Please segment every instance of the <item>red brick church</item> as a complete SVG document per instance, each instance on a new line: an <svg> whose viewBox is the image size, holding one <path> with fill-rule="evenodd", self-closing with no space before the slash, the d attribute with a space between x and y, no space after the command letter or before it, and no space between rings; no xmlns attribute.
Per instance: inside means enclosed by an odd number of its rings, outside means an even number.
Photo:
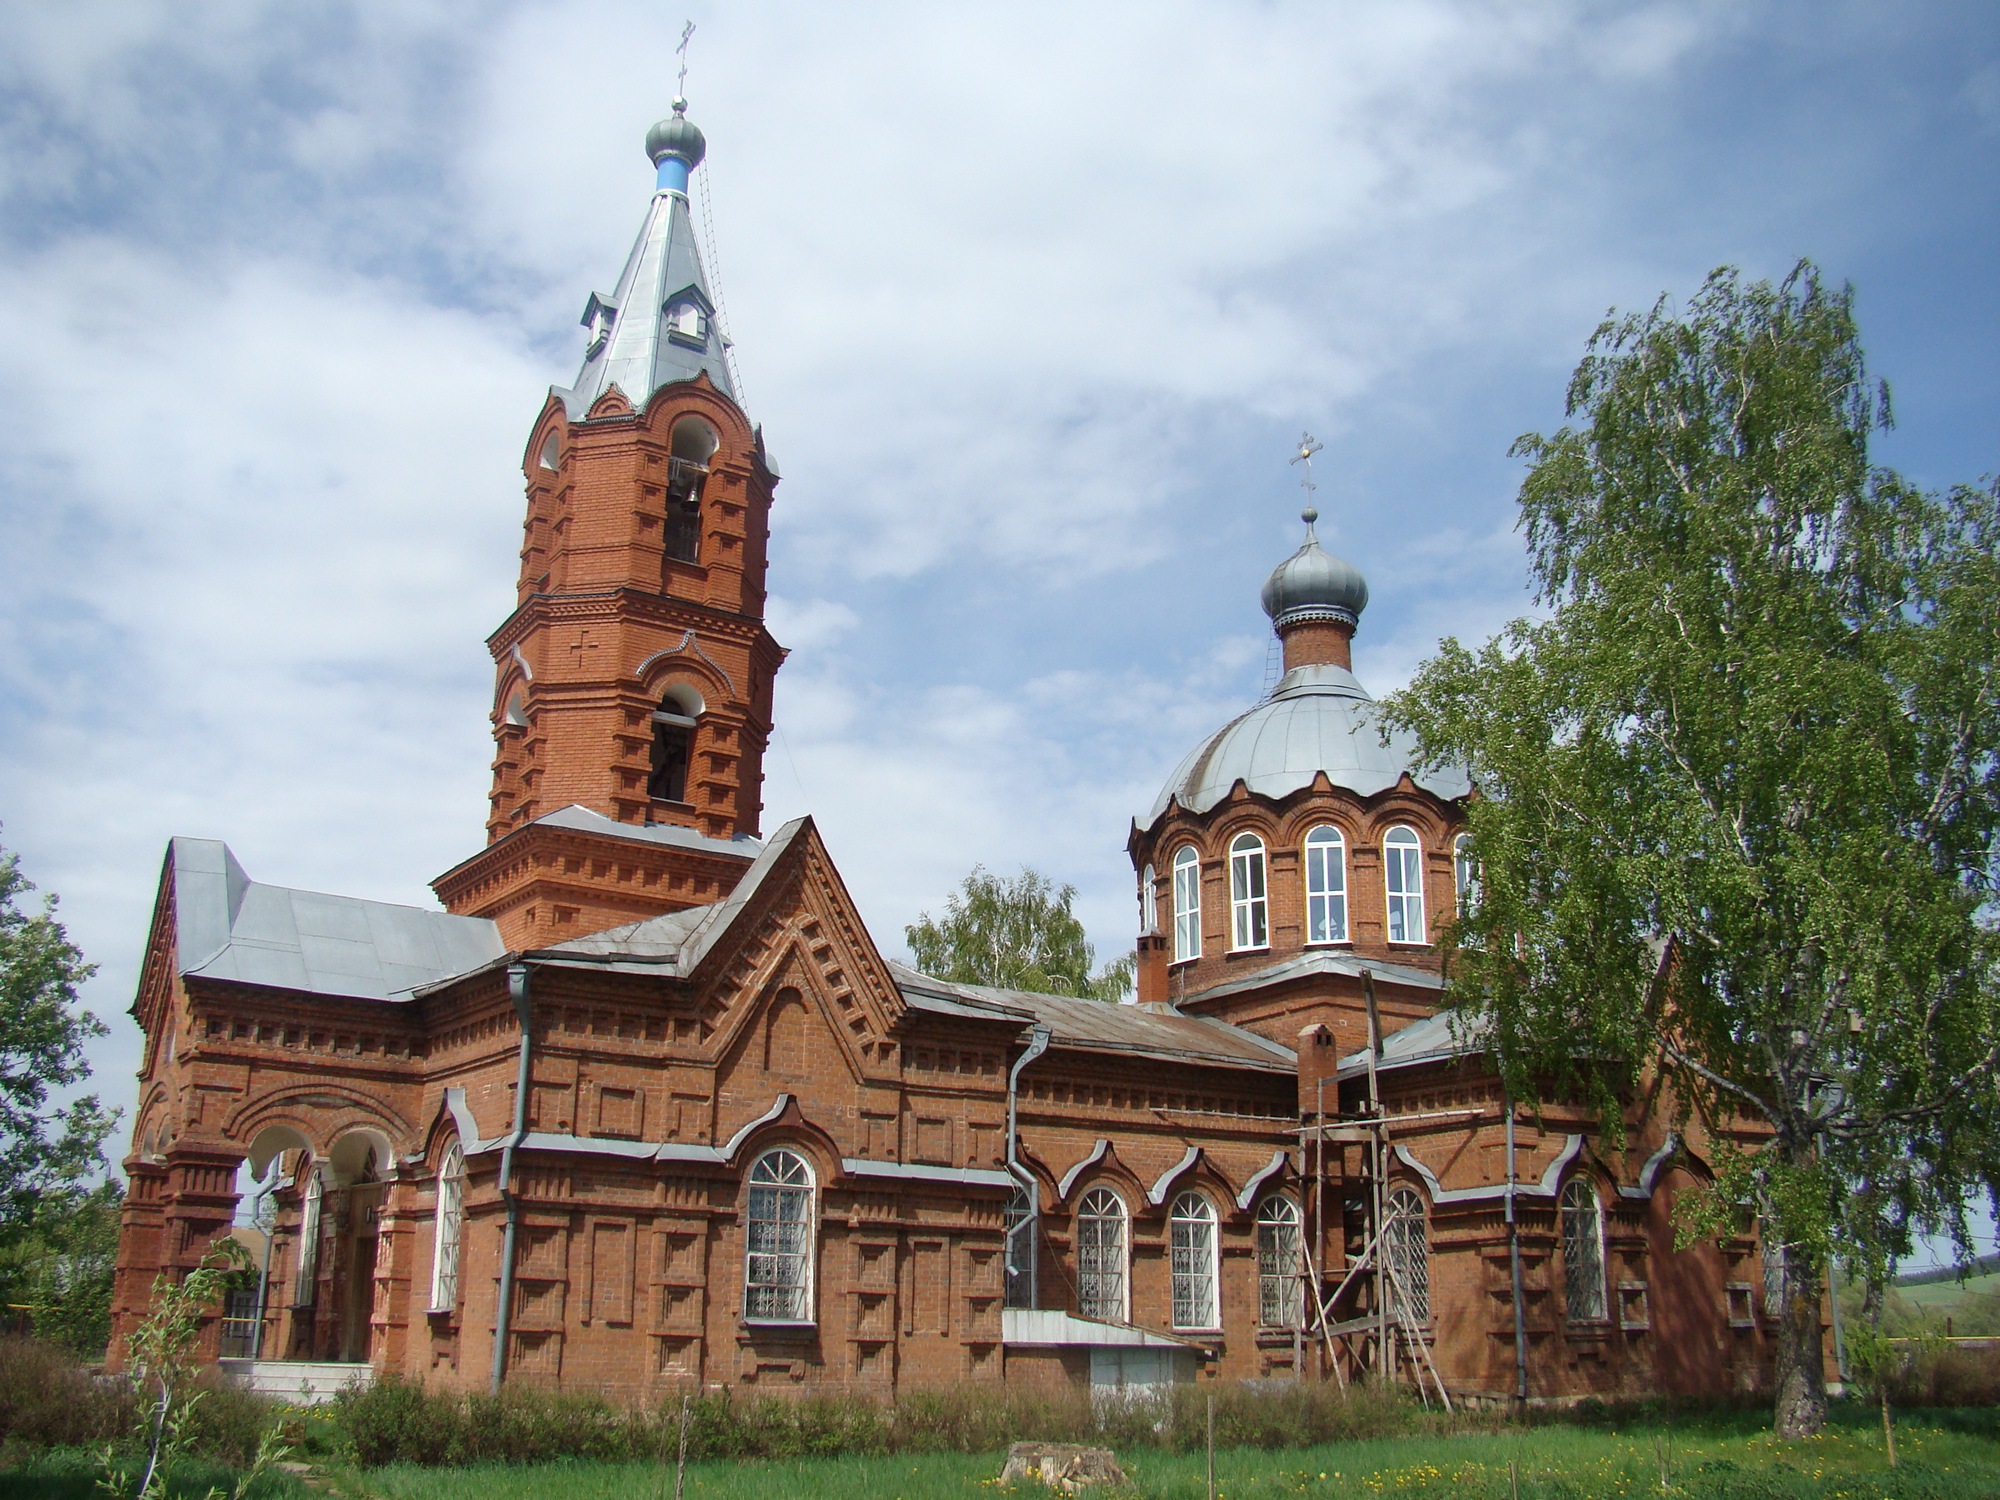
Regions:
<svg viewBox="0 0 2000 1500"><path fill-rule="evenodd" d="M260 882L219 841L177 837L167 849L135 1011L147 1037L117 1277L115 1355L144 1309L155 1274L194 1266L235 1217L240 1165L275 1185L275 1225L258 1293L215 1332L256 1369L366 1367L464 1387L511 1379L638 1396L697 1383L772 1389L1044 1380L1127 1386L1212 1378L1347 1380L1372 1367L1459 1397L1728 1391L1762 1378L1773 1317L1754 1223L1729 1243L1674 1249L1673 1203L1707 1174L1708 1135L1670 1133L1637 1101L1616 1151L1585 1112L1506 1099L1473 1028L1440 1011L1440 934L1477 879L1461 837L1467 780L1411 773L1408 746L1384 743L1349 652L1369 595L1362 574L1306 537L1262 587L1285 667L1272 693L1195 746L1128 834L1141 911L1135 1004L951 985L899 965L877 950L810 818L762 832L760 786L783 650L764 624L766 555L777 468L735 393L727 344L700 260L686 190L706 148L680 100L646 138L658 185L614 291L588 298L582 372L546 400L525 442L526 513L516 607L492 635L494 769L485 847L433 882L443 909L400 907Z"/></svg>

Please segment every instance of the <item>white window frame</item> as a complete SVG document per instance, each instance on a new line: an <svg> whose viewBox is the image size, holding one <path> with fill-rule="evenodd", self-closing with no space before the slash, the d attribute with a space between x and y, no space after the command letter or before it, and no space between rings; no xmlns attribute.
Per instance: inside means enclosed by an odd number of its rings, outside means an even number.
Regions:
<svg viewBox="0 0 2000 1500"><path fill-rule="evenodd" d="M1198 959L1201 955L1201 874L1199 853L1193 845L1185 845L1175 854L1173 863L1174 941L1174 959L1176 963Z"/></svg>
<svg viewBox="0 0 2000 1500"><path fill-rule="evenodd" d="M743 1316L746 1323L804 1326L813 1324L817 1225L816 1178L809 1160L797 1150L778 1146L759 1155L752 1164L746 1183Z"/></svg>
<svg viewBox="0 0 2000 1500"><path fill-rule="evenodd" d="M1346 840L1337 826L1322 824L1309 831L1303 844L1307 903L1306 946L1342 944L1349 941L1347 903Z"/></svg>
<svg viewBox="0 0 2000 1500"><path fill-rule="evenodd" d="M1123 1199L1114 1190L1103 1186L1091 1188L1079 1201L1076 1216L1077 1292L1080 1316L1118 1323L1129 1322L1130 1294L1130 1252L1129 1213Z"/></svg>
<svg viewBox="0 0 2000 1500"><path fill-rule="evenodd" d="M1215 1331L1220 1329L1219 1228L1215 1207L1204 1195L1190 1190L1176 1197L1169 1218L1170 1312L1174 1328L1191 1331Z"/></svg>
<svg viewBox="0 0 2000 1500"><path fill-rule="evenodd" d="M1427 1326L1431 1317L1430 1284L1428 1258L1428 1224L1423 1197L1415 1189L1406 1186L1393 1189L1387 1199L1390 1221L1385 1239L1387 1257L1401 1283L1400 1290L1392 1284L1391 1297L1408 1297L1403 1305L1418 1326Z"/></svg>
<svg viewBox="0 0 2000 1500"><path fill-rule="evenodd" d="M324 1187L318 1162L308 1157L306 1185L302 1197L296 1284L293 1289L293 1306L298 1307L312 1306L316 1298L316 1286L322 1218Z"/></svg>
<svg viewBox="0 0 2000 1500"><path fill-rule="evenodd" d="M1256 834L1246 832L1238 835L1230 844L1231 917L1232 951L1260 951L1269 948L1268 865L1265 844Z"/></svg>
<svg viewBox="0 0 2000 1500"><path fill-rule="evenodd" d="M1422 842L1415 830L1405 825L1396 825L1384 835L1382 847L1388 942L1397 944L1427 945L1428 937L1425 915Z"/></svg>
<svg viewBox="0 0 2000 1500"><path fill-rule="evenodd" d="M1138 896L1140 912L1140 933L1143 937L1158 933L1156 880L1155 867L1149 862L1141 872Z"/></svg>
<svg viewBox="0 0 2000 1500"><path fill-rule="evenodd" d="M1572 1176L1562 1190L1560 1210L1566 1317L1572 1323L1602 1322L1608 1318L1607 1276L1602 1205L1593 1182L1586 1176Z"/></svg>
<svg viewBox="0 0 2000 1500"><path fill-rule="evenodd" d="M1453 843L1455 893L1458 918L1462 921L1468 919L1478 905L1480 893L1480 877L1478 863L1472 852L1472 840L1470 834L1459 834Z"/></svg>
<svg viewBox="0 0 2000 1500"><path fill-rule="evenodd" d="M463 1151L455 1140L445 1151L438 1171L434 1223L434 1250L429 1311L448 1312L456 1308L458 1298L460 1257L462 1241L466 1166Z"/></svg>
<svg viewBox="0 0 2000 1500"><path fill-rule="evenodd" d="M1300 1274L1303 1258L1303 1215L1299 1204L1287 1195L1275 1194L1261 1204L1257 1215L1256 1242L1259 1281L1258 1318L1260 1327L1293 1329L1303 1326L1303 1286Z"/></svg>

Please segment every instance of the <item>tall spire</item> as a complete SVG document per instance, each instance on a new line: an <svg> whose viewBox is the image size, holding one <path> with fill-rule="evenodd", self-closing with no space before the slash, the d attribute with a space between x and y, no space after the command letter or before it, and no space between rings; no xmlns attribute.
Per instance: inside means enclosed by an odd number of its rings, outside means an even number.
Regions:
<svg viewBox="0 0 2000 1500"><path fill-rule="evenodd" d="M717 388L734 400L736 395L729 372L725 338L700 259L687 196L692 174L705 157L706 143L701 130L686 118L687 100L675 98L670 116L653 125L646 138L647 154L656 166L656 190L614 293L590 295L581 321L587 332L584 364L573 387L558 390L571 420L582 420L600 397L614 384L637 410L661 387L705 374Z"/></svg>

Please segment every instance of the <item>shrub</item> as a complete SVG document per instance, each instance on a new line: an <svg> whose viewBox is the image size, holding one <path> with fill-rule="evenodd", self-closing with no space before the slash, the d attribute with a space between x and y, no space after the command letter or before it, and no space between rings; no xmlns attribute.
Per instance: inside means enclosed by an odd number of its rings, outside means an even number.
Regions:
<svg viewBox="0 0 2000 1500"><path fill-rule="evenodd" d="M33 1447L50 1447L102 1443L126 1438L138 1420L139 1404L128 1382L89 1371L71 1352L45 1341L23 1337L0 1337L0 1442Z"/></svg>

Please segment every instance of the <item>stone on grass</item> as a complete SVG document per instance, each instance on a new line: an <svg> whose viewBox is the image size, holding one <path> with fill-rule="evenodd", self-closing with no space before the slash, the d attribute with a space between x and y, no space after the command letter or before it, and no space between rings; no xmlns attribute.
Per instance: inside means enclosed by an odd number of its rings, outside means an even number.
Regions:
<svg viewBox="0 0 2000 1500"><path fill-rule="evenodd" d="M1094 1484L1123 1485L1128 1481L1111 1449L1063 1443L1019 1442L1011 1445L998 1483L1006 1487L1027 1479L1069 1495Z"/></svg>

